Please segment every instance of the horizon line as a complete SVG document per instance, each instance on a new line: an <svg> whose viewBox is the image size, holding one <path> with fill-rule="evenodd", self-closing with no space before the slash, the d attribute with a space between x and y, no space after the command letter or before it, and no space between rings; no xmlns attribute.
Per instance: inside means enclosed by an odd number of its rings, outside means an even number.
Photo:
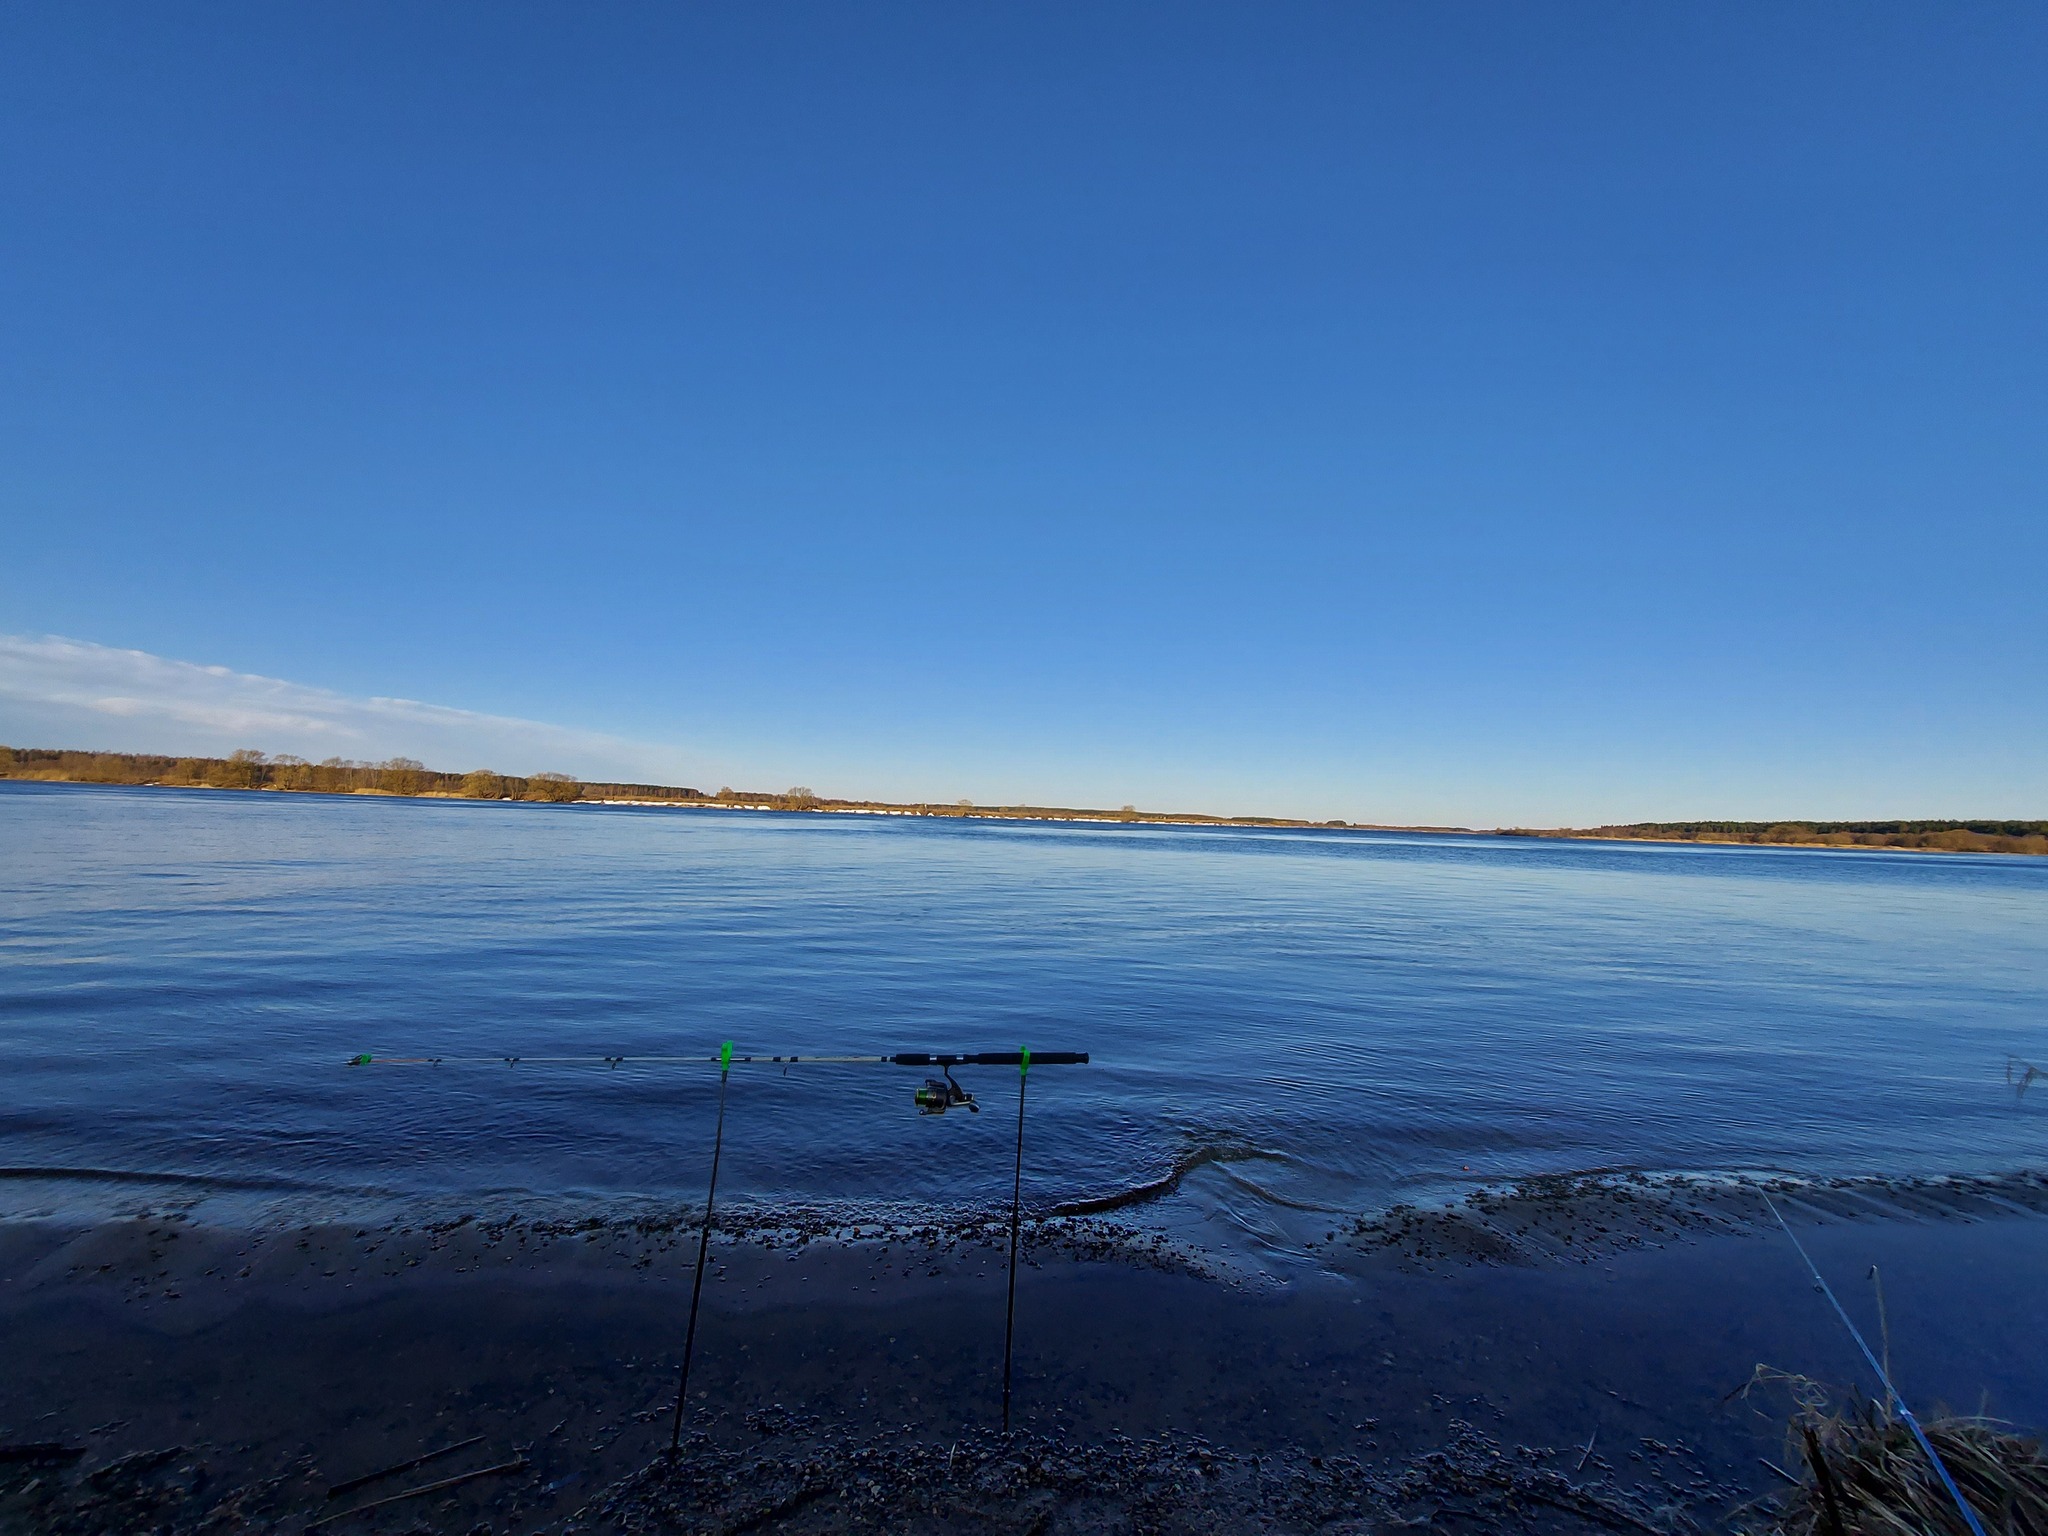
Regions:
<svg viewBox="0 0 2048 1536"><path fill-rule="evenodd" d="M331 757L316 764L299 756L240 749L226 757L0 746L0 779L117 787L234 789L255 792L318 793L419 798L990 819L1086 821L1105 824L1246 827L1600 840L2006 853L2048 855L2048 820L1924 818L1751 821L1708 819L1614 823L1591 827L1465 826L1381 823L1182 811L975 802L893 801L820 796L803 785L779 791L721 789L711 794L691 786L573 778L563 774L502 775L488 768L454 771L432 769L407 756L372 762ZM72 769L101 769L97 777L81 777ZM129 770L122 778L105 777L115 766Z"/></svg>

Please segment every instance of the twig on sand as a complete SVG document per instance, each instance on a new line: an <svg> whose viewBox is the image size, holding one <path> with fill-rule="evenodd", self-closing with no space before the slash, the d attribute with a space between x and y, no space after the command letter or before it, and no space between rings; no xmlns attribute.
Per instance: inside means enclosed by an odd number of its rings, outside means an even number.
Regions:
<svg viewBox="0 0 2048 1536"><path fill-rule="evenodd" d="M359 1505L309 1522L304 1529L310 1532L347 1517L438 1492L481 1478L524 1470L530 1464L525 1456L520 1456L509 1461L492 1466L467 1472Z"/></svg>
<svg viewBox="0 0 2048 1536"><path fill-rule="evenodd" d="M1597 1435L1597 1426L1591 1434L1575 1466L1575 1474L1583 1470L1591 1454Z"/></svg>
<svg viewBox="0 0 2048 1536"><path fill-rule="evenodd" d="M378 1470L349 1479L331 1486L327 1491L326 1497L331 1500L345 1495L378 1480L414 1469L420 1466L482 1443L484 1436L478 1435L465 1440L435 1449Z"/></svg>
<svg viewBox="0 0 2048 1536"><path fill-rule="evenodd" d="M1831 1471L1811 1425L1802 1423L1799 1427L1820 1495L1828 1536L1846 1536L1840 1500Z"/></svg>

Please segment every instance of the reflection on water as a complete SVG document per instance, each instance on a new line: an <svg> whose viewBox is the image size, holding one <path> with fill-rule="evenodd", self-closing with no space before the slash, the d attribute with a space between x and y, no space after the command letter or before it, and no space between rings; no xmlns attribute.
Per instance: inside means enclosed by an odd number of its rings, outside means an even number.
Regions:
<svg viewBox="0 0 2048 1536"><path fill-rule="evenodd" d="M2011 1092L2007 1058L2039 1059L2048 999L2048 861L2007 857L531 806L4 784L0 792L0 1164L210 1178L250 1199L539 1211L691 1201L701 1194L716 1070L626 1065L347 1071L352 1054L710 1056L723 1038L755 1054L1035 1047L1091 1051L1094 1065L1033 1072L1027 1152L1029 1198L1128 1213L1281 1258L1328 1217L1528 1174L1599 1168L1912 1174L2037 1165L2045 1097ZM910 1101L921 1072L876 1066L735 1067L721 1183L741 1198L964 1204L1007 1194L1009 1116L917 1117ZM102 1197L108 1181L0 1180L0 1209L61 1209ZM961 1082L992 1108L1014 1093L1013 1074L965 1068Z"/></svg>

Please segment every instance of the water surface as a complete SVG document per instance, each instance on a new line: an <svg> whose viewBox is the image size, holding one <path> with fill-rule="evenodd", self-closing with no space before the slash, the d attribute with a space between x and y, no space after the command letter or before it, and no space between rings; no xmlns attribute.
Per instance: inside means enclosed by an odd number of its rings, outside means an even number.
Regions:
<svg viewBox="0 0 2048 1536"><path fill-rule="evenodd" d="M2048 1090L2019 1097L2004 1082L2008 1056L2048 1062L2048 860L1351 833L874 818L0 784L0 1164L197 1179L187 1187L94 1178L0 1180L0 1210L81 1210L167 1188L310 1210L614 1211L700 1200L717 1078L709 1067L345 1069L351 1055L710 1055L722 1039L757 1054L1035 1047L1091 1051L1094 1065L1032 1074L1026 1190L1040 1204L1142 1186L1202 1146L1256 1156L1202 1168L1173 1196L1132 1211L1260 1262L1287 1264L1339 1214L1535 1173L1601 1169L1903 1175L2038 1167L2048 1126ZM1007 1195L1017 1079L1001 1070L962 1073L992 1112L921 1120L909 1104L919 1073L886 1067L736 1070L721 1185L736 1198L844 1205L970 1203Z"/></svg>

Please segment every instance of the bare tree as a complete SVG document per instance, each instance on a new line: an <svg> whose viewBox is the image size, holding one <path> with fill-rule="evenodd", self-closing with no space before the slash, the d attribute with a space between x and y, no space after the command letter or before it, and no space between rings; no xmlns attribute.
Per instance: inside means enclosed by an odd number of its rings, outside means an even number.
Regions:
<svg viewBox="0 0 2048 1536"><path fill-rule="evenodd" d="M505 782L498 774L487 768L480 768L466 773L461 784L462 796L475 799L502 799L506 792Z"/></svg>
<svg viewBox="0 0 2048 1536"><path fill-rule="evenodd" d="M403 757L394 757L379 765L378 787L391 794L405 796L417 796L425 788L425 767L420 761Z"/></svg>
<svg viewBox="0 0 2048 1536"><path fill-rule="evenodd" d="M267 760L262 752L251 749L241 749L232 753L229 758L215 767L209 777L211 782L222 787L253 788L266 781L264 770Z"/></svg>
<svg viewBox="0 0 2048 1536"><path fill-rule="evenodd" d="M529 777L525 799L550 803L564 803L576 800L582 794L582 784L569 776L553 772L541 772Z"/></svg>

